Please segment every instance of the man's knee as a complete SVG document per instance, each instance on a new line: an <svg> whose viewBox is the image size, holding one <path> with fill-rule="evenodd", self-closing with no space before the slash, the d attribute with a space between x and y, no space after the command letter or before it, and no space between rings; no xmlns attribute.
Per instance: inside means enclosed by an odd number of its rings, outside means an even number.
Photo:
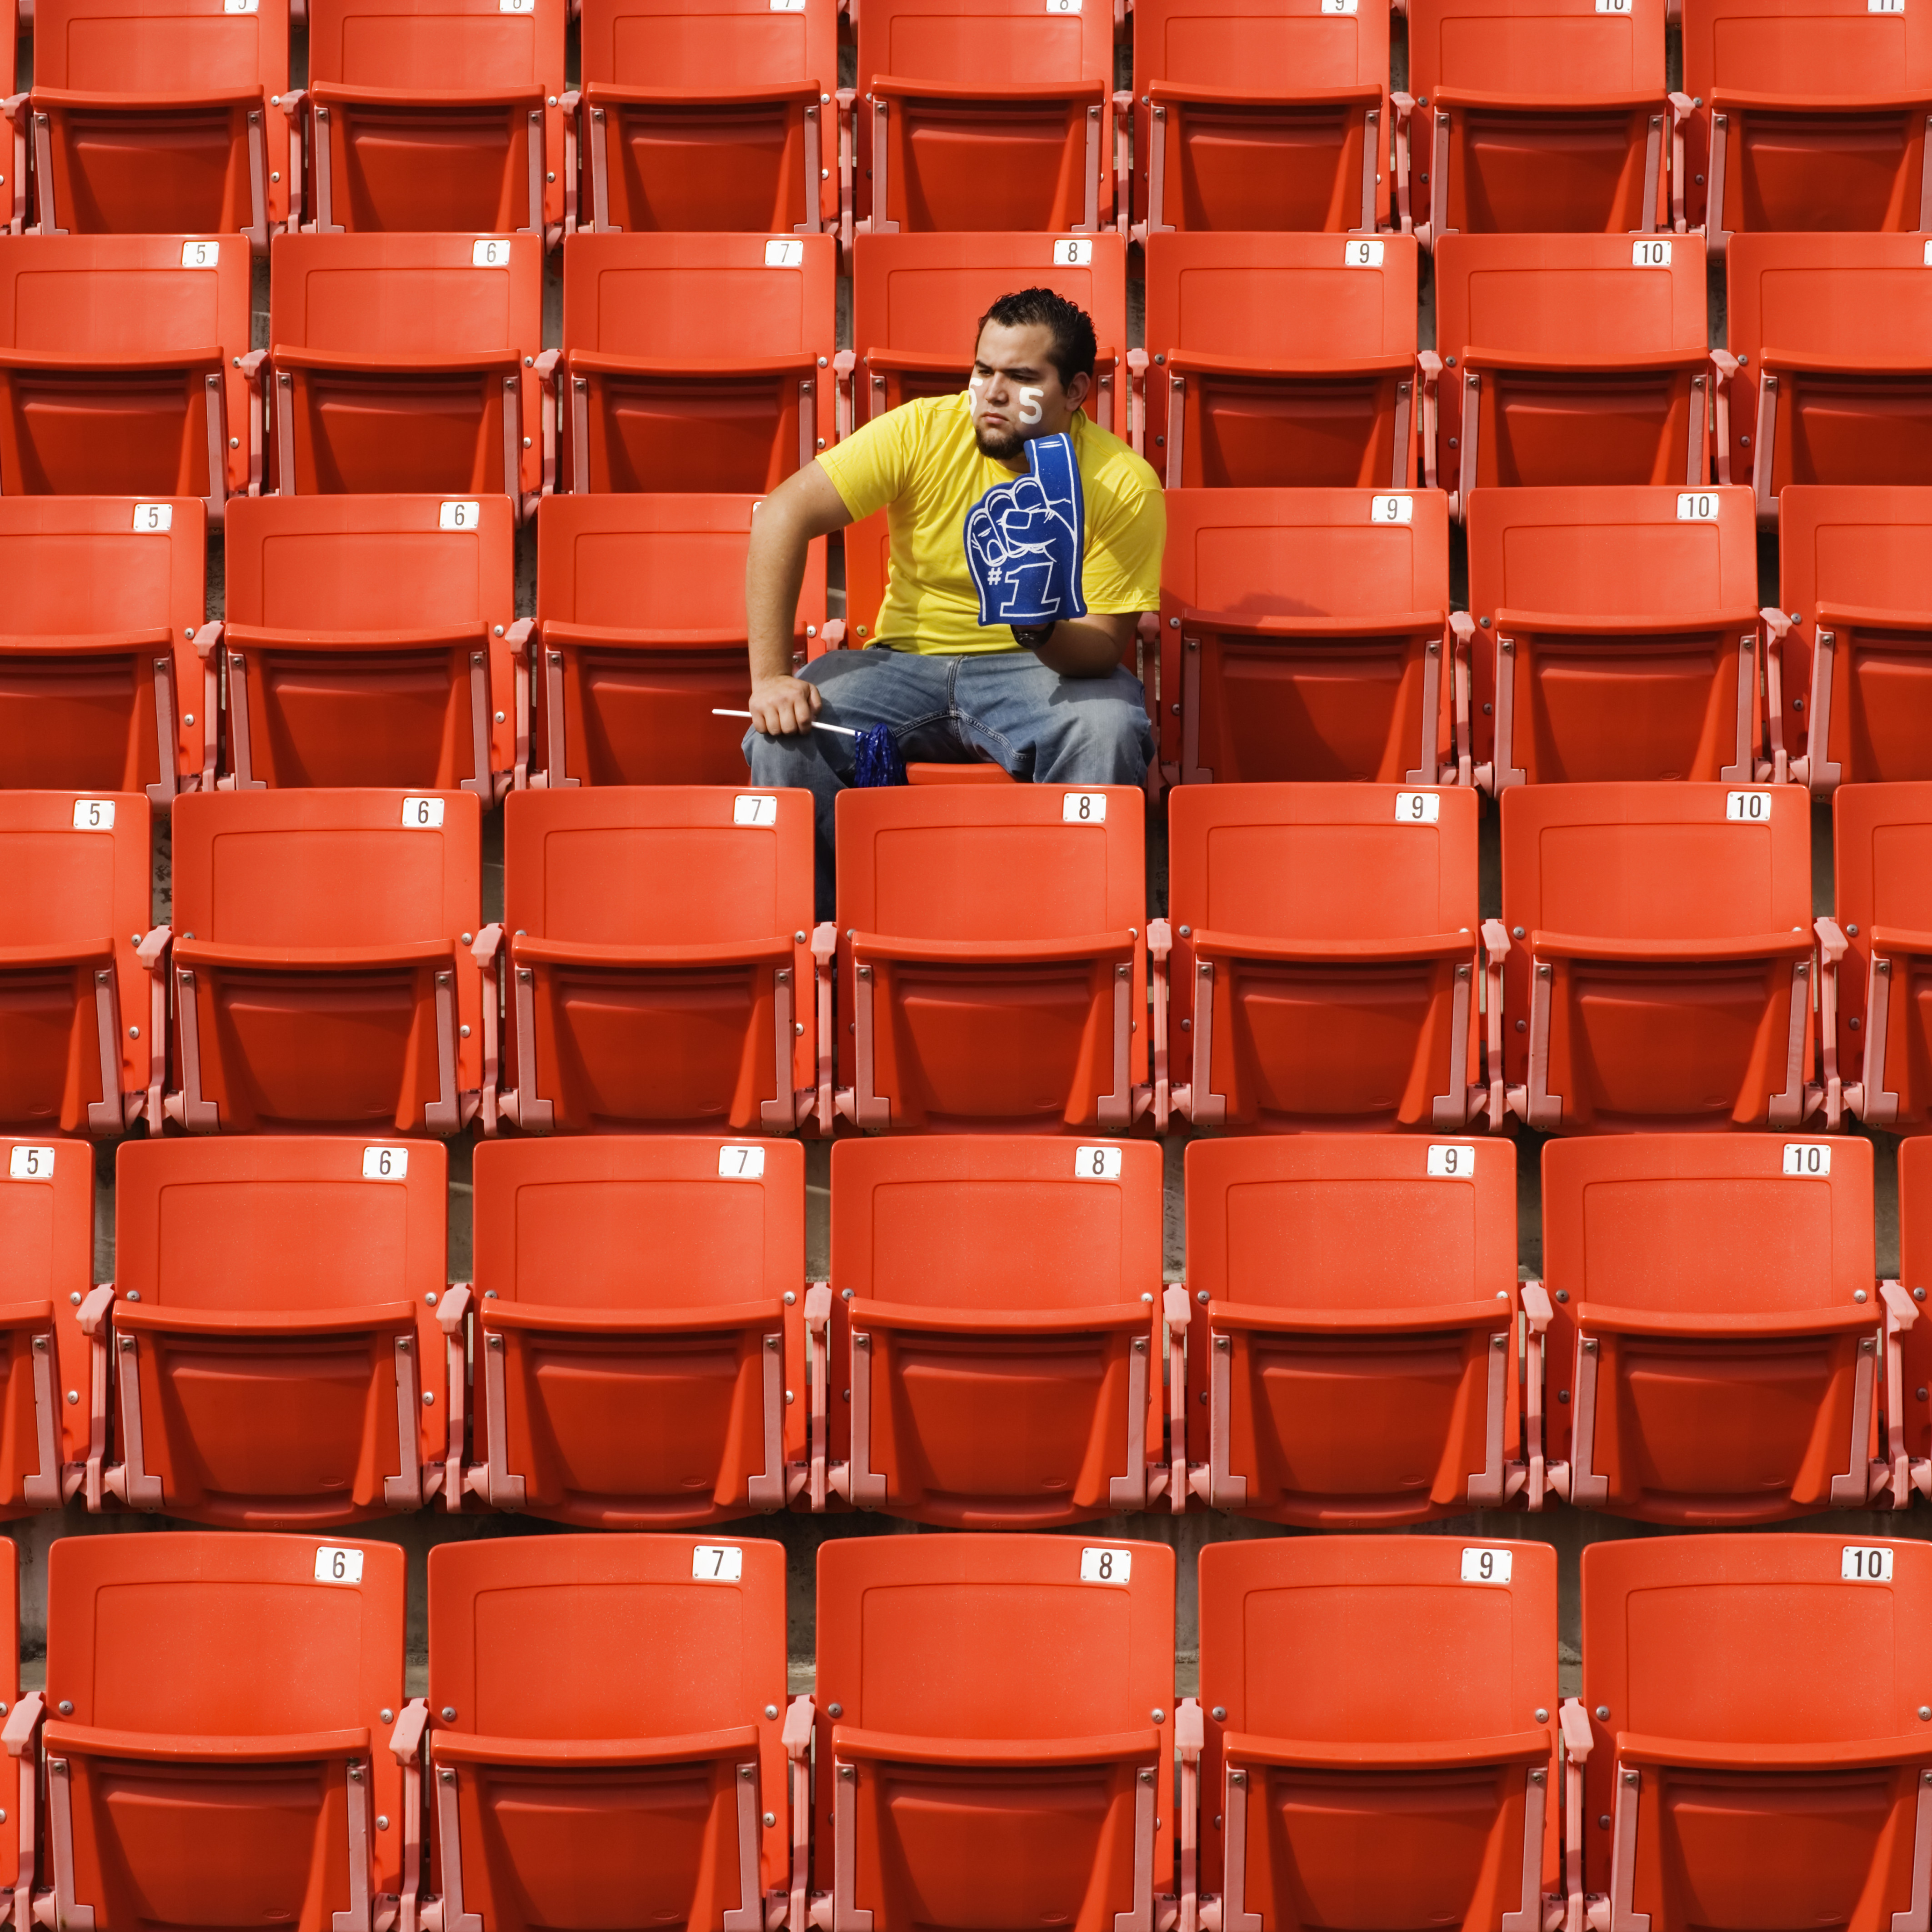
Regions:
<svg viewBox="0 0 1932 1932"><path fill-rule="evenodd" d="M754 730L747 732L742 744L753 784L771 788L811 787L826 776L822 748L814 742L819 734L812 730L783 736L770 736Z"/></svg>
<svg viewBox="0 0 1932 1932"><path fill-rule="evenodd" d="M1036 775L1044 778L1094 783L1139 783L1144 779L1150 754L1149 728L1144 704L1138 687L1100 690L1060 708L1048 757L1042 761Z"/></svg>

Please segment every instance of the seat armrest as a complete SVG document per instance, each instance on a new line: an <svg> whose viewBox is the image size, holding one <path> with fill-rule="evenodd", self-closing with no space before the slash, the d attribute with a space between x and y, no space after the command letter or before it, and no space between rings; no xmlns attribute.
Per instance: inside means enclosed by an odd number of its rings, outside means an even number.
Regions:
<svg viewBox="0 0 1932 1932"><path fill-rule="evenodd" d="M410 1699L395 1723L389 1742L389 1749L398 1761L406 1765L419 1755L430 1722L430 1714L425 1700L421 1697Z"/></svg>
<svg viewBox="0 0 1932 1932"><path fill-rule="evenodd" d="M1172 1088L1170 1066L1168 970L1172 946L1172 928L1168 920L1160 916L1148 921L1147 938L1150 960L1151 1032L1150 1070L1154 1128L1156 1135L1164 1136L1168 1131L1172 1114Z"/></svg>
<svg viewBox="0 0 1932 1932"><path fill-rule="evenodd" d="M811 1798L810 1749L816 1716L814 1700L809 1694L800 1694L789 1700L782 1737L790 1773L791 1856L785 1923L786 1932L807 1932Z"/></svg>
<svg viewBox="0 0 1932 1932"><path fill-rule="evenodd" d="M36 1736L45 1713L45 1698L42 1693L38 1691L26 1693L8 1714L3 1730L0 1730L0 1742L4 1742L8 1754L17 1759L30 1756L33 1750Z"/></svg>
<svg viewBox="0 0 1932 1932"><path fill-rule="evenodd" d="M809 1395L808 1504L813 1512L822 1512L826 1507L828 1485L829 1388L830 1374L831 1289L828 1282L816 1282L807 1288L803 1308Z"/></svg>
<svg viewBox="0 0 1932 1932"><path fill-rule="evenodd" d="M1823 1097L1827 1132L1838 1132L1842 1126L1845 1111L1844 1072L1839 1064L1838 1015L1840 1000L1839 966L1848 952L1848 940L1834 919L1822 916L1813 922L1820 958L1820 1034L1823 1078Z"/></svg>

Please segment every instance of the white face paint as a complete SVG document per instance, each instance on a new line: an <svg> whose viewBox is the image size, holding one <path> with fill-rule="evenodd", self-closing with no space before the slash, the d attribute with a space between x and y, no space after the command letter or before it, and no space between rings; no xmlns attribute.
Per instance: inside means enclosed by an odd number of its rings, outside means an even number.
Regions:
<svg viewBox="0 0 1932 1932"><path fill-rule="evenodd" d="M1041 387L1022 386L1019 391L1021 399L1020 419L1022 423L1029 426L1039 423L1042 418L1041 401L1044 392Z"/></svg>

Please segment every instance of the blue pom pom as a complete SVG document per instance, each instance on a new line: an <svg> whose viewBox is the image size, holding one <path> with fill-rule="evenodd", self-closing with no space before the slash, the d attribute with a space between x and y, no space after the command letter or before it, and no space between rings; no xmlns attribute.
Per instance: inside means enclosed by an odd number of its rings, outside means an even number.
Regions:
<svg viewBox="0 0 1932 1932"><path fill-rule="evenodd" d="M855 764L854 785L862 789L902 785L908 782L904 766L889 727L882 723L859 731L854 742Z"/></svg>

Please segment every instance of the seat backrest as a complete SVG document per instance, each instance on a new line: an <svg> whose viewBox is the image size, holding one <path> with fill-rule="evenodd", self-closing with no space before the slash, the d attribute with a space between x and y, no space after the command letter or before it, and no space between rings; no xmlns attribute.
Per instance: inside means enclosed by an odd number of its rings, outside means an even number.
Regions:
<svg viewBox="0 0 1932 1932"><path fill-rule="evenodd" d="M1429 1306L1513 1296L1516 1278L1516 1158L1507 1142L1438 1142L1394 1136L1300 1134L1195 1141L1186 1151L1186 1280L1190 1290L1232 1304L1330 1310L1394 1306Z"/></svg>
<svg viewBox="0 0 1932 1932"><path fill-rule="evenodd" d="M1144 0L1133 11L1133 92L1137 100L1155 82L1240 92L1254 74L1293 75L1296 87L1314 91L1386 83L1388 74L1388 8L1375 1L1340 14L1315 0Z"/></svg>
<svg viewBox="0 0 1932 1932"><path fill-rule="evenodd" d="M1932 782L1842 785L1832 794L1835 921L1846 938L1850 953L1838 970L1840 1022L1865 1019L1874 927L1912 934L1932 932ZM1840 1067L1846 1079L1857 1078L1864 1036L1847 1029L1840 1034ZM1904 1070L1888 1055L1885 1087L1897 1089Z"/></svg>
<svg viewBox="0 0 1932 1932"><path fill-rule="evenodd" d="M680 0L586 0L580 19L581 80L662 89L704 97L739 88L773 87L810 80L828 92L837 82L837 0L802 0L802 4L778 9L767 0L710 0L700 10Z"/></svg>
<svg viewBox="0 0 1932 1932"><path fill-rule="evenodd" d="M0 349L53 353L83 364L92 358L154 360L220 350L224 366L249 350L251 270L247 243L234 236L190 242L178 235L0 235Z"/></svg>
<svg viewBox="0 0 1932 1932"><path fill-rule="evenodd" d="M880 0L859 18L856 80L862 95L875 75L986 88L993 98L1010 82L1040 84L1072 82L1113 86L1113 27L1110 11L1105 5L1048 12L1022 0L982 0L968 8L957 0Z"/></svg>
<svg viewBox="0 0 1932 1932"><path fill-rule="evenodd" d="M834 1287L866 1299L937 1308L1055 1309L1158 1300L1161 1294L1162 1178L1160 1149L1150 1142L1074 1145L1065 1140L1013 1136L884 1138L842 1142L834 1148L832 1174L832 1264Z"/></svg>
<svg viewBox="0 0 1932 1932"><path fill-rule="evenodd" d="M1734 235L1726 254L1727 328L1730 350L1757 366L1768 350L1831 361L1841 354L1850 368L1916 368L1932 362L1932 314L1923 299L1924 238L1907 233L1800 233ZM1733 406L1733 435L1751 430Z"/></svg>
<svg viewBox="0 0 1932 1932"><path fill-rule="evenodd" d="M175 929L217 944L316 948L378 946L399 941L452 939L476 929L480 898L480 802L473 792L419 795L372 789L198 792L177 800L173 824L173 904Z"/></svg>
<svg viewBox="0 0 1932 1932"><path fill-rule="evenodd" d="M177 639L200 628L205 613L206 508L200 499L173 499L138 504L124 498L0 497L0 580L9 586L4 630L18 637L98 634L165 626Z"/></svg>
<svg viewBox="0 0 1932 1932"><path fill-rule="evenodd" d="M1716 93L1781 97L1796 103L1820 100L1838 106L1860 95L1903 101L1924 94L1932 86L1932 34L1920 30L1916 12L1875 8L1868 0L1684 0L1682 12L1684 91L1708 104Z"/></svg>
<svg viewBox="0 0 1932 1932"><path fill-rule="evenodd" d="M489 1141L476 1148L474 1175L473 1282L477 1296L527 1305L610 1310L733 1304L801 1292L805 1272L806 1185L803 1148L794 1140L737 1143L705 1136L615 1136ZM651 1230L647 1244L637 1238L640 1228Z"/></svg>
<svg viewBox="0 0 1932 1932"><path fill-rule="evenodd" d="M1790 484L1778 493L1780 602L1787 615L1803 625L1808 646L1821 604L1912 614L1932 611L1932 489L1899 486ZM1806 697L1802 687L1795 690L1786 674L1786 696Z"/></svg>
<svg viewBox="0 0 1932 1932"><path fill-rule="evenodd" d="M1908 1292L1922 1288L1932 1292L1932 1138L1916 1136L1904 1139L1900 1148L1898 1173L1899 1212L1899 1278Z"/></svg>
<svg viewBox="0 0 1932 1932"><path fill-rule="evenodd" d="M0 1304L51 1303L57 1312L72 1306L70 1294L85 1298L92 1285L94 1172L92 1150L76 1141L56 1144L0 1135Z"/></svg>
<svg viewBox="0 0 1932 1932"><path fill-rule="evenodd" d="M496 0L309 0L308 40L310 81L419 92L418 98L432 101L438 94L544 88L550 94L561 93L565 82L565 0L521 0L514 8Z"/></svg>
<svg viewBox="0 0 1932 1932"><path fill-rule="evenodd" d="M247 10L226 8L220 0L41 0L33 12L34 80L37 87L135 97L196 96L260 86L268 94L286 93L289 80L288 0L256 0ZM10 4L0 16L0 27L13 19Z"/></svg>
<svg viewBox="0 0 1932 1932"><path fill-rule="evenodd" d="M1613 10L1579 0L1410 0L1408 91L1424 103L1444 88L1504 98L1529 108L1546 101L1573 105L1588 96L1654 96L1660 107L1666 88L1664 0L1631 0Z"/></svg>

